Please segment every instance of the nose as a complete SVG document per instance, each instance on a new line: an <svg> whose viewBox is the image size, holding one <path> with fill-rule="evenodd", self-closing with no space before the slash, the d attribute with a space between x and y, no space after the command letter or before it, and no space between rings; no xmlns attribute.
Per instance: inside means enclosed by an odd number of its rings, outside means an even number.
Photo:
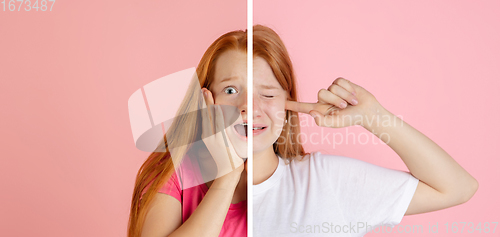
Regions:
<svg viewBox="0 0 500 237"><path fill-rule="evenodd" d="M247 95L245 91L244 96L240 97L239 105L240 111L242 115L243 120L247 120L247 114L248 108L247 99ZM253 101L253 119L261 117L261 114L260 101L258 98L258 96L254 96Z"/></svg>
<svg viewBox="0 0 500 237"><path fill-rule="evenodd" d="M253 99L253 117L254 119L262 117L261 116L261 103L260 99L256 96L254 96ZM246 115L247 109L247 104L245 103L244 115L244 119L246 119L247 113Z"/></svg>
<svg viewBox="0 0 500 237"><path fill-rule="evenodd" d="M258 96L254 95L253 100L253 117L254 119L262 117L261 116L261 102Z"/></svg>
<svg viewBox="0 0 500 237"><path fill-rule="evenodd" d="M238 99L238 107L242 116L242 119L244 120L248 119L246 118L247 114L247 94L246 89Z"/></svg>

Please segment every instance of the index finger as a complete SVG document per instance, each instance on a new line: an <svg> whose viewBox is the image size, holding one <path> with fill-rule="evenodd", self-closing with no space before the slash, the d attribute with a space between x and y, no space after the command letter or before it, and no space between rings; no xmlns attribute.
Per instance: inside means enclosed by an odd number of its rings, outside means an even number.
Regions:
<svg viewBox="0 0 500 237"><path fill-rule="evenodd" d="M308 115L310 111L314 109L314 106L318 103L309 103L294 101L286 101L285 108L285 109L302 113L307 113Z"/></svg>

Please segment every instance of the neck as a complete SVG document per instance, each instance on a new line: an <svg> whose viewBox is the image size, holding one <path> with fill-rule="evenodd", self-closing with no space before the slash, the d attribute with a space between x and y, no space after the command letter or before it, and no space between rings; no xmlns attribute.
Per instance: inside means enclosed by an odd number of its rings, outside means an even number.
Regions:
<svg viewBox="0 0 500 237"><path fill-rule="evenodd" d="M272 146L261 152L253 154L253 185L259 184L263 182L272 176L279 164L278 156L275 154Z"/></svg>

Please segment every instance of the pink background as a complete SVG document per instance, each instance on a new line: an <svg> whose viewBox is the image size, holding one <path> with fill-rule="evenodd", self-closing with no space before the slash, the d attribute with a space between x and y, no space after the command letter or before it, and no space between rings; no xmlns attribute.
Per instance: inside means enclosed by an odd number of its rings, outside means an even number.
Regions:
<svg viewBox="0 0 500 237"><path fill-rule="evenodd" d="M126 1L56 1L52 12L0 11L0 105L2 109L0 159L0 229L4 236L125 236L132 190L137 170L149 153L140 151L134 147L127 110L127 100L135 90L158 78L196 65L209 44L224 32L246 28L246 1L217 1L219 2L191 1L138 2ZM500 99L497 90L500 86L500 40L498 11L500 4L496 1L365 1L361 2L343 1L316 3L259 0L254 3L255 22L273 27L283 38L291 55L299 80L302 101L315 101L318 90L329 85L336 77L343 76L371 91L384 106L438 143L475 177L479 180L480 188L472 200L463 205L432 213L405 217L401 225L440 224L440 236L445 236L443 224L463 221L475 223L500 221L498 156L494 150L499 144L498 107L494 104ZM384 145L339 144L333 149L331 145L307 146L308 150L315 150L357 158L390 168L406 169L393 150ZM313 126L303 128L305 132L319 131ZM363 129L352 127L349 132L364 133Z"/></svg>
<svg viewBox="0 0 500 237"><path fill-rule="evenodd" d="M0 185L0 236L126 236L126 229L135 177L140 166L150 153L135 149L128 114L127 101L133 92L152 81L175 72L196 66L207 47L219 36L231 30L246 28L246 2L229 0L215 2L201 1L56 1L51 12L22 11L4 12L0 4L0 102L2 110L1 116Z"/></svg>
<svg viewBox="0 0 500 237"><path fill-rule="evenodd" d="M436 212L405 217L400 225L423 225L425 233L415 233L411 236L479 236L478 230L471 234L451 233L452 222L500 222L500 178L498 153L500 128L498 121L500 113L498 108L500 81L500 14L500 1L316 1L254 0L254 24L263 24L275 29L285 42L293 61L299 83L301 101L317 102L317 90L326 88L338 77L344 77L363 87L375 95L381 104L394 114L401 115L406 122L425 134L442 147L479 181L480 187L474 197L465 204ZM327 153L352 157L390 168L407 170L400 158L384 143L361 145L368 136L362 135L362 141L337 144L334 149L333 144L307 145L307 151L318 150ZM339 133L343 134L352 133L369 133L361 127L350 127L347 132L343 129L323 129L324 133ZM310 122L302 131L309 134L314 132L321 133L309 116L305 116ZM439 223L439 234L428 234L428 225ZM392 234L369 234L366 236L400 236L396 228ZM484 236L500 236L500 225L495 232ZM446 235L445 222L450 227Z"/></svg>

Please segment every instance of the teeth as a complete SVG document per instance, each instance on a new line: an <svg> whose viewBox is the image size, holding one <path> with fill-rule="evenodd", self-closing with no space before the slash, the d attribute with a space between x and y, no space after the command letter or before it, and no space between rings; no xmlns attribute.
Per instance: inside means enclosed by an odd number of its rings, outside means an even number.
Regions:
<svg viewBox="0 0 500 237"><path fill-rule="evenodd" d="M264 129L266 127L255 127L251 130L261 129ZM245 126L248 126L248 123L244 122L239 125Z"/></svg>

